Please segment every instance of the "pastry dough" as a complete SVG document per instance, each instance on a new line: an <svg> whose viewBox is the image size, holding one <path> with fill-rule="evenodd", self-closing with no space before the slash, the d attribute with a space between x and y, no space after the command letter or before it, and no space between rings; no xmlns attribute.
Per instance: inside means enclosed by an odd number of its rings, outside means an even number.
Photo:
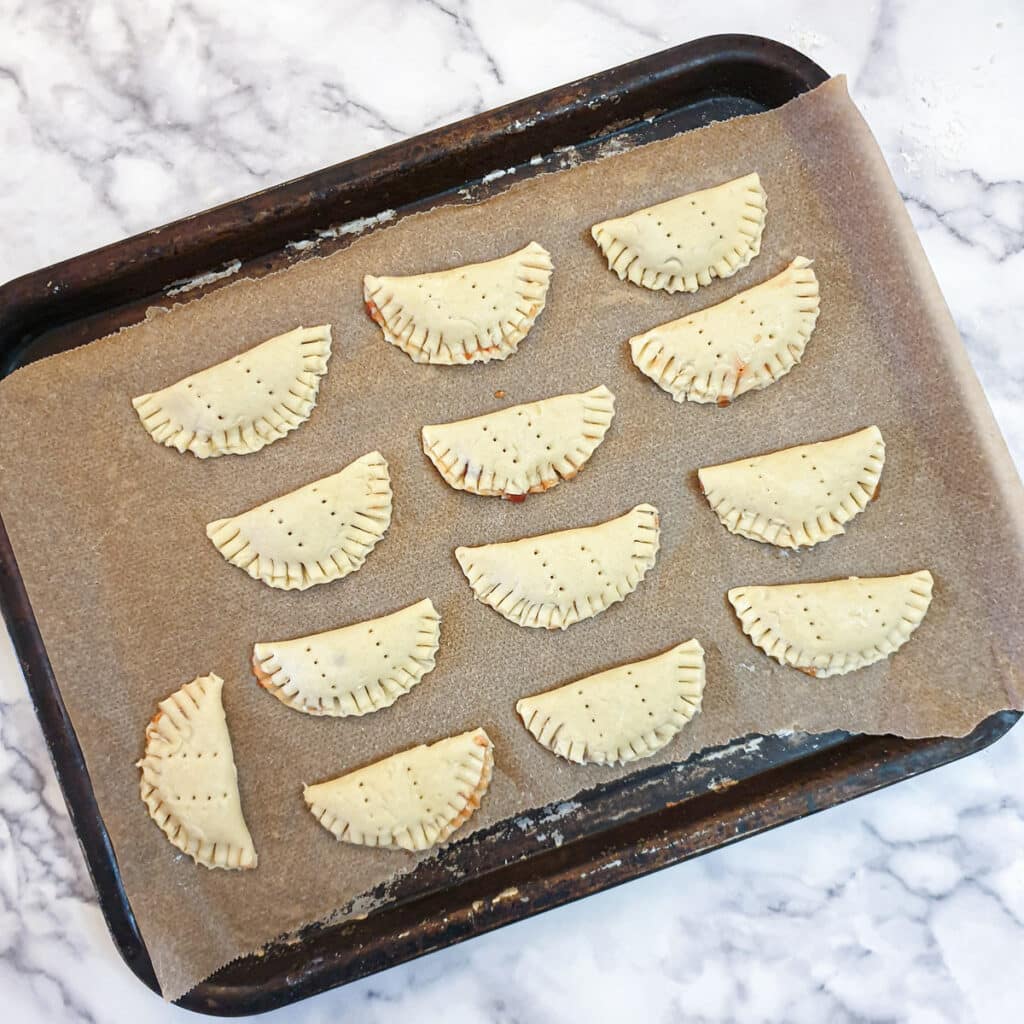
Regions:
<svg viewBox="0 0 1024 1024"><path fill-rule="evenodd" d="M633 592L655 562L659 544L659 518L657 508L643 503L622 516L596 525L477 547L458 547L455 554L477 598L517 625L563 630L572 624L594 616Z"/></svg>
<svg viewBox="0 0 1024 1024"><path fill-rule="evenodd" d="M159 443L204 458L256 452L306 422L315 406L321 377L326 373L331 350L331 327L326 325L309 328L299 328L268 340L229 359L183 379L159 391L134 398L132 403L148 433Z"/></svg>
<svg viewBox="0 0 1024 1024"><path fill-rule="evenodd" d="M526 494L541 492L555 486L560 480L574 477L601 443L614 415L614 395L602 385L586 393L563 395L452 423L425 426L422 430L423 449L450 487L480 495L500 495L511 500L523 500Z"/></svg>
<svg viewBox="0 0 1024 1024"><path fill-rule="evenodd" d="M933 579L927 570L906 575L773 586L750 586L731 589L727 594L751 642L780 662L819 678L841 674L875 663L899 649L922 621L931 602Z"/></svg>
<svg viewBox="0 0 1024 1024"><path fill-rule="evenodd" d="M716 402L721 406L747 391L763 388L787 374L801 359L819 312L818 282L807 258L797 256L783 273L719 304L662 325L629 340L634 364L678 402L687 400L701 403Z"/></svg>
<svg viewBox="0 0 1024 1024"><path fill-rule="evenodd" d="M695 292L716 278L727 278L750 263L759 252L766 215L766 198L758 174L753 173L714 187L688 194L625 216L594 225L590 232L607 259L609 267L619 278L655 290Z"/></svg>
<svg viewBox="0 0 1024 1024"><path fill-rule="evenodd" d="M205 531L226 560L246 571L250 576L278 589L306 589L312 585L339 579L360 568L391 522L392 498L387 462L376 450L354 461L338 473L322 478L236 516L211 522Z"/></svg>
<svg viewBox="0 0 1024 1024"><path fill-rule="evenodd" d="M141 770L141 795L150 815L174 846L208 868L240 869L257 867L257 855L242 813L233 751L221 699L223 680L215 674L196 678L159 703L158 711L145 730L145 756L136 764Z"/></svg>
<svg viewBox="0 0 1024 1024"><path fill-rule="evenodd" d="M253 668L260 684L289 707L309 714L339 717L363 715L389 706L433 670L440 637L440 616L428 598L394 613L322 633L293 640L254 644Z"/></svg>
<svg viewBox="0 0 1024 1024"><path fill-rule="evenodd" d="M438 272L405 277L376 277L368 274L364 279L364 299L370 316L380 326L387 341L401 349L416 362L448 365L503 360L515 351L543 309L553 266L548 252L534 241L524 248L499 259Z"/></svg>
<svg viewBox="0 0 1024 1024"><path fill-rule="evenodd" d="M489 786L493 767L493 744L485 731L480 728L429 745L420 745L324 783L304 787L304 799L317 820L338 839L355 844L422 851L444 841L474 814Z"/></svg>
<svg viewBox="0 0 1024 1024"><path fill-rule="evenodd" d="M667 744L700 710L705 682L704 652L698 641L692 639L648 660L629 663L518 701L516 709L527 728L543 746L567 760L581 764L623 764L651 756Z"/></svg>
<svg viewBox="0 0 1024 1024"><path fill-rule="evenodd" d="M789 548L813 545L845 532L843 525L865 508L875 495L884 463L885 447L879 427L874 426L832 440L797 446L776 452L700 469L697 474L708 502L729 531L747 538Z"/></svg>

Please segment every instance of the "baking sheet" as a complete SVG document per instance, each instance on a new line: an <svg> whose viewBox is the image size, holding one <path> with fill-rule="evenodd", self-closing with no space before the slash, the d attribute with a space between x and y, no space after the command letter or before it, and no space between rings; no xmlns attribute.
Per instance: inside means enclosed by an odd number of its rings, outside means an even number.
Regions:
<svg viewBox="0 0 1024 1024"><path fill-rule="evenodd" d="M839 78L777 110L719 125L516 186L485 204L444 207L377 231L337 254L256 282L238 283L96 344L31 365L0 384L0 506L119 861L124 883L166 997L178 996L225 962L307 922L323 918L417 861L411 856L337 844L305 810L300 788L408 746L483 724L496 743L496 776L475 828L622 776L626 770L571 767L537 746L514 714L515 699L697 636L709 654L704 713L648 766L753 732L833 730L960 736L995 709L1021 706L1021 490L881 156ZM732 295L777 273L797 253L815 258L823 310L803 362L787 378L726 408L676 405L630 364L625 339L643 329ZM258 455L202 462L156 446L142 430L128 400L296 325L334 324L335 353L311 422ZM561 635L522 630L474 601L452 548L597 522L649 500L662 512L662 548L656 567L627 601ZM545 311L517 354L504 363L462 368L421 367L384 342L361 308L362 274L415 272L500 255L536 238L552 252L556 267ZM213 670L222 675L247 818L261 857L253 874L208 873L173 853L139 801L137 771L143 728L158 700L193 676ZM696 490L695 467L853 430L875 421L888 441L881 498L851 524L847 535L807 552L786 554L727 534ZM936 597L924 624L896 658L843 678L817 681L774 664L744 638L724 597L732 585L904 572L923 567L936 574ZM273 591L226 564L204 535L205 522L240 511L340 467L375 447L389 460L396 503L392 527L360 573L299 594ZM437 670L391 709L361 720L317 720L291 712L255 685L248 667L252 642L313 632L396 609L430 595L444 618ZM617 396L617 416L604 442L578 479L519 506L457 493L446 487L419 449L419 426L604 382ZM770 210L761 254L747 269L692 296L658 296L614 279L588 236L590 223L754 170L760 171Z"/></svg>

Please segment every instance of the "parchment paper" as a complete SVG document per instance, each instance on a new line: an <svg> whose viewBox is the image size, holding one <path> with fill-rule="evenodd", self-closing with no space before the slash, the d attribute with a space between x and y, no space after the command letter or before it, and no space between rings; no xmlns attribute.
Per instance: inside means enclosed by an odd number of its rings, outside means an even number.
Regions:
<svg viewBox="0 0 1024 1024"><path fill-rule="evenodd" d="M698 636L707 651L708 682L702 714L651 763L670 761L753 732L847 730L917 736L964 734L991 711L1022 706L1022 490L883 159L839 78L773 112L731 121L521 184L485 203L440 208L374 232L339 253L258 281L243 281L89 346L28 366L0 384L2 512L60 687L75 726L130 899L166 997L174 999L224 963L337 908L417 862L408 855L338 844L306 811L300 788L407 747L483 724L496 744L496 777L474 829L626 774L624 770L571 767L537 745L514 714L515 699ZM798 253L815 259L822 313L802 363L783 380L728 407L677 405L630 364L625 340L641 330L730 296L777 273ZM310 423L257 455L202 461L155 445L128 401L294 326L333 323L335 352ZM546 309L517 354L502 363L460 368L420 366L386 343L360 305L363 273L413 273L503 254L535 238L551 250L556 267ZM557 634L518 628L475 600L452 555L453 548L604 521L643 500L661 509L663 531L658 563L634 594L598 617ZM261 858L254 873L209 871L176 854L145 812L134 764L156 702L192 677L212 670L221 674L246 815ZM924 623L896 657L848 676L818 681L776 665L747 641L724 598L731 585L906 572L926 566L936 577L935 599ZM204 525L336 470L375 447L389 460L396 501L392 528L358 574L302 593L274 591L226 563L205 536ZM888 444L880 497L837 540L789 555L727 533L696 490L696 467L854 430L877 422ZM430 595L444 618L437 669L392 708L362 719L320 720L294 713L257 687L248 668L253 641L299 636L390 611ZM457 493L447 487L419 449L419 427L601 383L617 395L617 415L606 439L578 479L519 505ZM615 279L588 236L593 222L757 169L768 195L768 217L761 255L742 272L690 296L655 294Z"/></svg>

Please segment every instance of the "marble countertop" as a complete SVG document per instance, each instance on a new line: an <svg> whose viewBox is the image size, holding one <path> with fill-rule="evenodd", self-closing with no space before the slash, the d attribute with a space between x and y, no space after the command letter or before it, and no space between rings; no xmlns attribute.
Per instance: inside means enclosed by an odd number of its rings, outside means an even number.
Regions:
<svg viewBox="0 0 1024 1024"><path fill-rule="evenodd" d="M701 35L732 30L761 34L793 44L833 72L844 72L889 161L1018 466L1024 461L1024 144L1020 136L1019 54L1024 43L1024 6L979 0L969 6L909 0L864 4L754 0L701 6L666 2L417 0L372 3L252 0L243 7L162 0L0 2L0 280L487 108ZM1024 992L1024 726L983 753L910 782L292 1007L266 1018L297 1024L341 1020L553 1022L565 1019L695 1022L1007 1022L1020 1019ZM143 989L122 963L106 931L7 634L0 639L0 995L6 1021L161 1021L187 1018Z"/></svg>

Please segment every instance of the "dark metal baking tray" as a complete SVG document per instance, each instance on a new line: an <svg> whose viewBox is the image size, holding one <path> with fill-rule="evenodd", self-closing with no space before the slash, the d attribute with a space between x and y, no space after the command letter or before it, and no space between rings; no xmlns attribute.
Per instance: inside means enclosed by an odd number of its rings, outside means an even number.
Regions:
<svg viewBox="0 0 1024 1024"><path fill-rule="evenodd" d="M729 35L691 42L363 156L17 279L0 288L0 376L47 354L66 350L134 322L189 280L238 260L240 276L262 276L316 252L320 256L350 243L353 234L331 228L392 209L396 215L497 190L491 171L516 167L515 180L571 161L593 159L611 136L626 136L631 143L669 136L717 120L776 107L827 79L821 67L787 46L758 37ZM267 1011L826 808L977 751L1003 735L1020 717L1007 711L990 717L965 738L920 740L847 735L757 737L597 788L566 804L537 811L460 841L391 888L386 906L364 920L306 929L299 939L227 966L178 1001L187 1008L216 1015ZM62 702L6 532L0 522L0 600L109 929L125 961L143 982L159 991L149 957L120 881L118 865L96 803L79 744ZM213 280L187 289L189 299L224 283Z"/></svg>

